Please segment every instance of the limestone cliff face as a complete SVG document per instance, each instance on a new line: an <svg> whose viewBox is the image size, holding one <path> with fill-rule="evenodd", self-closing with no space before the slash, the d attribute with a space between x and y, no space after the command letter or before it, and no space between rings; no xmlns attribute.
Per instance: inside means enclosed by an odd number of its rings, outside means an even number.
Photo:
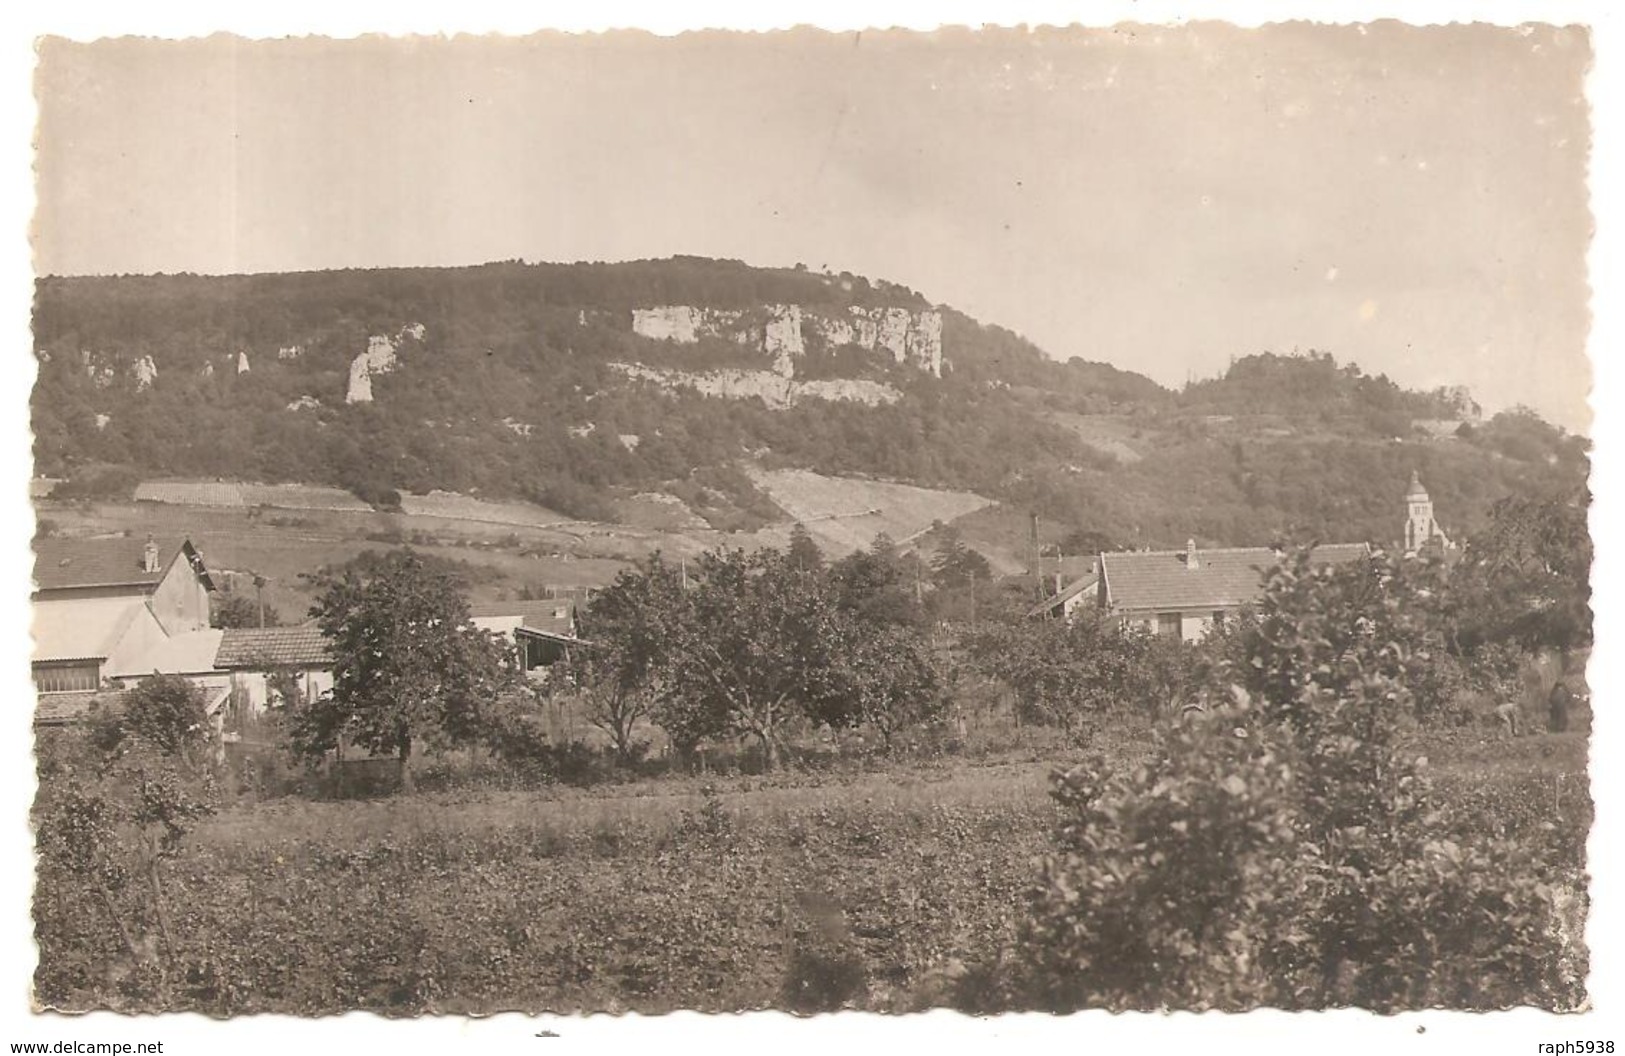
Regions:
<svg viewBox="0 0 1625 1056"><path fill-rule="evenodd" d="M372 378L393 371L398 363L398 348L403 340L422 341L426 332L425 327L419 323L406 325L394 338L381 335L370 335L367 349L351 361L346 403L351 404L373 401Z"/></svg>
<svg viewBox="0 0 1625 1056"><path fill-rule="evenodd" d="M158 372L151 355L143 356L135 362L132 368L132 374L135 380L136 391L142 391L151 387L157 378Z"/></svg>
<svg viewBox="0 0 1625 1056"><path fill-rule="evenodd" d="M813 323L822 339L830 345L855 345L871 351L886 351L897 364L908 364L940 378L942 359L942 316L936 311L911 311L900 308L863 308L855 306L849 308L846 316L814 318Z"/></svg>
<svg viewBox="0 0 1625 1056"><path fill-rule="evenodd" d="M106 353L94 352L88 350L81 350L81 361L87 375L98 389L110 388L117 377L117 366L112 357Z"/></svg>
<svg viewBox="0 0 1625 1056"><path fill-rule="evenodd" d="M784 377L794 377L795 362L805 354L809 332L831 347L853 345L890 354L894 361L940 377L942 364L942 317L938 311L851 306L844 311L827 312L798 305L769 305L757 312L709 309L680 304L632 310L633 332L650 339L690 345L705 337L726 338L759 350L772 359L774 372Z"/></svg>
<svg viewBox="0 0 1625 1056"><path fill-rule="evenodd" d="M395 343L389 337L374 335L369 338L368 349L356 357L350 365L349 379L346 402L350 404L373 401L372 376L392 371L397 363Z"/></svg>
<svg viewBox="0 0 1625 1056"><path fill-rule="evenodd" d="M798 305L774 305L769 310L769 318L763 328L762 350L774 359L774 372L786 378L794 376L794 362L805 354L805 347L802 331L802 314Z"/></svg>
<svg viewBox="0 0 1625 1056"><path fill-rule="evenodd" d="M709 396L738 399L760 398L770 409L784 409L808 399L853 401L873 406L896 403L902 396L898 390L884 383L859 379L833 379L799 382L770 370L755 371L734 369L705 372L686 372L651 368L633 364L614 364L615 368L631 378L652 382L667 390L685 389Z"/></svg>

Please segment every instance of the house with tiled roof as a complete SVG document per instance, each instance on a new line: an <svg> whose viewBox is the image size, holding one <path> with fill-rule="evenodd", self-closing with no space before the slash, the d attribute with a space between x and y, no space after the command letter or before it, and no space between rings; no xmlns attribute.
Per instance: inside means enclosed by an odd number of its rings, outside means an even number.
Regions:
<svg viewBox="0 0 1625 1056"><path fill-rule="evenodd" d="M95 693L111 682L128 682L155 673L205 675L211 670L214 645L209 628L211 579L199 553L188 540L180 538L158 541L150 536L143 540L133 537L91 538L47 538L36 541L32 602L34 650L32 667L36 688L42 696L61 693Z"/></svg>
<svg viewBox="0 0 1625 1056"><path fill-rule="evenodd" d="M1215 626L1259 599L1265 572L1280 560L1280 552L1267 547L1199 549L1192 540L1184 550L1141 551L1101 554L1098 603L1124 625L1187 641L1200 640ZM1369 556L1371 548L1363 544L1327 544L1314 548L1312 560L1330 563L1348 562Z"/></svg>
<svg viewBox="0 0 1625 1056"><path fill-rule="evenodd" d="M477 628L511 639L517 649L527 675L534 678L544 677L547 669L570 655L571 650L582 644L577 634L575 603L569 599L541 599L471 604L469 609L471 621Z"/></svg>
<svg viewBox="0 0 1625 1056"><path fill-rule="evenodd" d="M234 714L228 721L228 726L278 703L279 687L293 686L303 700L311 700L331 691L333 684L333 663L328 639L316 625L290 627L230 628L224 630L214 660L214 667L229 674Z"/></svg>

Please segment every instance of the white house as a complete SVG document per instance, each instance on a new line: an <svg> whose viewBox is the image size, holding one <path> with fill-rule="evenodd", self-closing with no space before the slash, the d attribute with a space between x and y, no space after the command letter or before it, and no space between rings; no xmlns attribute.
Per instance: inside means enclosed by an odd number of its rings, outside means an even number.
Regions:
<svg viewBox="0 0 1625 1056"><path fill-rule="evenodd" d="M197 678L214 699L213 649L219 633L209 630L211 579L197 551L187 539L155 540L150 535L144 542L130 536L90 539L47 538L37 541L32 600L34 646L32 672L40 699L37 714L59 722L89 707L93 695L156 673L179 674Z"/></svg>

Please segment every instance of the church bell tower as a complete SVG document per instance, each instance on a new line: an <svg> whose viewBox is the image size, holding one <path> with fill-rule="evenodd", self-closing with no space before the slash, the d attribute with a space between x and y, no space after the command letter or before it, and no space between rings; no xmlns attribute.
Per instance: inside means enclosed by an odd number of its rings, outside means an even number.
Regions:
<svg viewBox="0 0 1625 1056"><path fill-rule="evenodd" d="M1414 470L1405 497L1407 516L1404 539L1405 553L1414 553L1431 543L1437 542L1442 547L1449 548L1449 542L1435 520L1432 500Z"/></svg>

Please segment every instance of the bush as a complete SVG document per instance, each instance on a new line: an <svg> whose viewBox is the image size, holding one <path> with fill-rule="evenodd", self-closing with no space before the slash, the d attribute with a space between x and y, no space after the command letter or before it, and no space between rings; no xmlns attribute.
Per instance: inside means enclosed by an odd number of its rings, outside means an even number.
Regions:
<svg viewBox="0 0 1625 1056"><path fill-rule="evenodd" d="M208 719L202 690L194 683L179 675L154 675L142 680L124 697L125 723L130 730L146 738L166 754L176 755L201 746L207 738Z"/></svg>
<svg viewBox="0 0 1625 1056"><path fill-rule="evenodd" d="M1009 975L1010 1001L1058 1011L1091 1006L1243 1009L1264 1004L1295 1008L1355 1005L1383 1010L1434 1006L1496 1008L1526 1003L1567 1010L1583 1002L1583 954L1565 932L1558 894L1579 878L1543 860L1535 845L1491 836L1483 821L1437 810L1424 759L1406 757L1395 738L1412 709L1410 686L1420 658L1408 646L1429 595L1425 576L1382 557L1365 566L1316 569L1303 551L1269 576L1256 623L1232 646L1244 662L1222 667L1234 703L1192 726L1159 733L1149 761L1127 773L1105 778L1099 764L1060 777L1054 792L1065 813L1057 851L1048 857Z"/></svg>

